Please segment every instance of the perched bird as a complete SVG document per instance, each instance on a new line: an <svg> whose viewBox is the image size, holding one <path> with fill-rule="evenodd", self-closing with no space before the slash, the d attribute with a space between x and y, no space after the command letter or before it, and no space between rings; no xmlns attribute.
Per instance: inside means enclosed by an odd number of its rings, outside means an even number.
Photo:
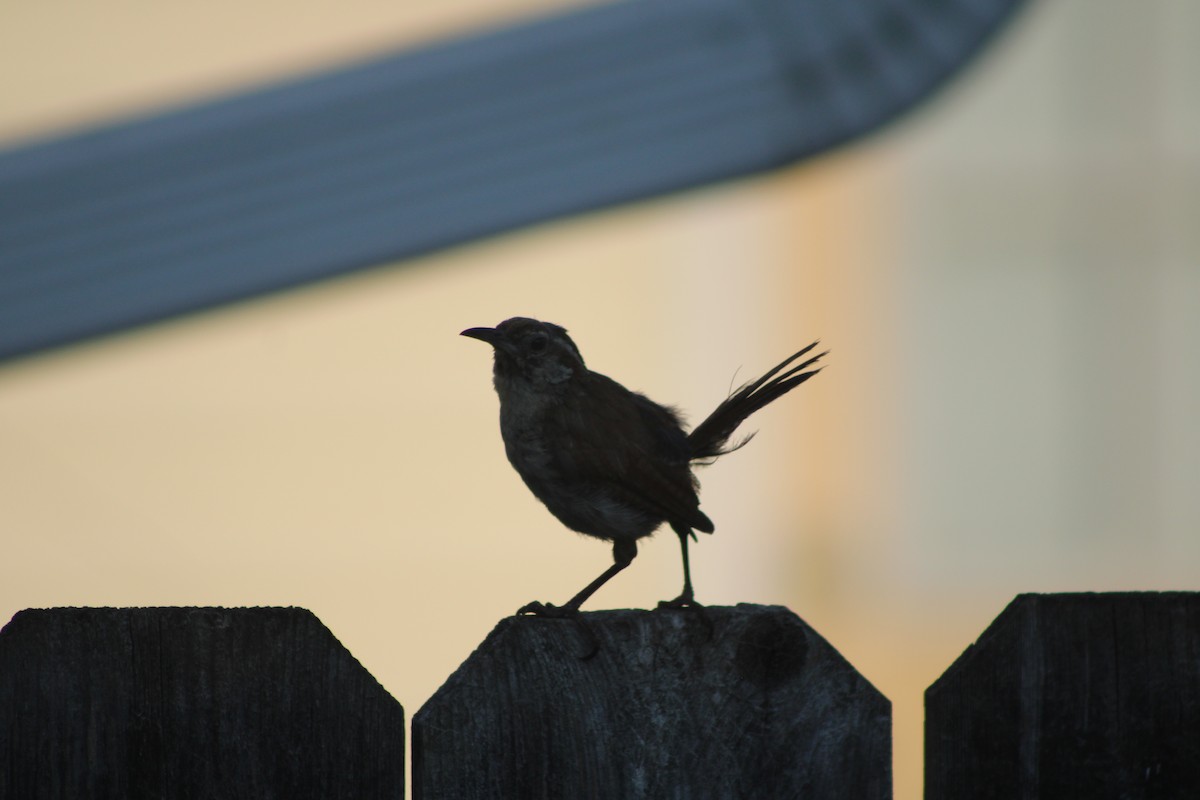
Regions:
<svg viewBox="0 0 1200 800"><path fill-rule="evenodd" d="M469 328L460 334L489 343L494 349L494 385L500 400L500 428L508 459L535 496L569 529L612 542L614 564L562 606L532 602L517 612L548 616L572 616L597 589L632 562L637 553L637 541L653 533L665 521L680 537L684 579L682 594L659 607L695 607L687 545L695 530L711 534L715 526L699 508L698 485L691 464L709 462L744 445L750 437L729 446L730 437L747 417L813 376L820 368L810 369L825 352L796 363L818 345L809 344L758 379L737 389L688 434L677 412L588 369L578 349L562 326L516 316L494 327Z"/></svg>

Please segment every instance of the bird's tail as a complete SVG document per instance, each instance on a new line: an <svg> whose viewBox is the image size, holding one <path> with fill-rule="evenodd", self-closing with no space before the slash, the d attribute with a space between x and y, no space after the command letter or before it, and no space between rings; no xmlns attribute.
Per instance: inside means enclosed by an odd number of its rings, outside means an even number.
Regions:
<svg viewBox="0 0 1200 800"><path fill-rule="evenodd" d="M753 434L733 445L728 445L728 441L741 423L751 415L816 374L821 368L807 370L826 355L826 351L788 368L792 364L815 348L819 342L814 342L788 358L754 382L745 384L734 392L688 435L691 460L713 459L742 447L752 438Z"/></svg>

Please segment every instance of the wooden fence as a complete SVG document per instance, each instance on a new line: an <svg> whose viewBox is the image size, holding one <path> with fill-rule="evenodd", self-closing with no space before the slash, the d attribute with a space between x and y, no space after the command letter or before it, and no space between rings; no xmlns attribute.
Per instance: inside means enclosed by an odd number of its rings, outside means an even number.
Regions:
<svg viewBox="0 0 1200 800"><path fill-rule="evenodd" d="M890 704L812 629L783 607L744 606L688 611L612 611L583 614L581 621L506 618L412 719L413 798L886 798L891 796ZM59 798L324 798L403 798L406 730L404 711L309 611L294 608L68 608L21 611L0 633L0 800ZM926 693L926 798L1200 798L1200 593L1020 595Z"/></svg>

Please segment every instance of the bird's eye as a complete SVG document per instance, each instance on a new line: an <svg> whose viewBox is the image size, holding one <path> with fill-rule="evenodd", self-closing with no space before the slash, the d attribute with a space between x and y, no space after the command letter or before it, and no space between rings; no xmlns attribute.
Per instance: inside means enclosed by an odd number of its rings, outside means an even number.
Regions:
<svg viewBox="0 0 1200 800"><path fill-rule="evenodd" d="M548 338L543 334L539 334L530 338L528 347L531 353L540 353L546 350L548 342Z"/></svg>

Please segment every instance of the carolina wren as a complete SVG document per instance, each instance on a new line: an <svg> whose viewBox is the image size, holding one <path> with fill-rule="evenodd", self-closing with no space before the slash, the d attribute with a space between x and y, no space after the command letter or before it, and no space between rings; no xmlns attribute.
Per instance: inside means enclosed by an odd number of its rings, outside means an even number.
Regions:
<svg viewBox="0 0 1200 800"><path fill-rule="evenodd" d="M571 616L602 585L632 562L637 553L637 541L653 533L664 521L675 531L681 544L684 581L680 596L659 606L696 607L688 557L689 538L695 540L695 531L713 533L713 522L699 509L698 486L691 464L707 462L743 446L751 437L729 446L729 439L746 418L816 374L821 368L810 369L825 353L799 361L818 345L809 344L758 379L737 389L688 434L684 431L678 413L587 368L579 350L561 326L517 316L492 327L469 328L461 334L489 343L494 349L494 385L500 400L500 427L508 459L535 496L569 529L612 542L614 564L562 606L533 602L517 612L549 616Z"/></svg>

